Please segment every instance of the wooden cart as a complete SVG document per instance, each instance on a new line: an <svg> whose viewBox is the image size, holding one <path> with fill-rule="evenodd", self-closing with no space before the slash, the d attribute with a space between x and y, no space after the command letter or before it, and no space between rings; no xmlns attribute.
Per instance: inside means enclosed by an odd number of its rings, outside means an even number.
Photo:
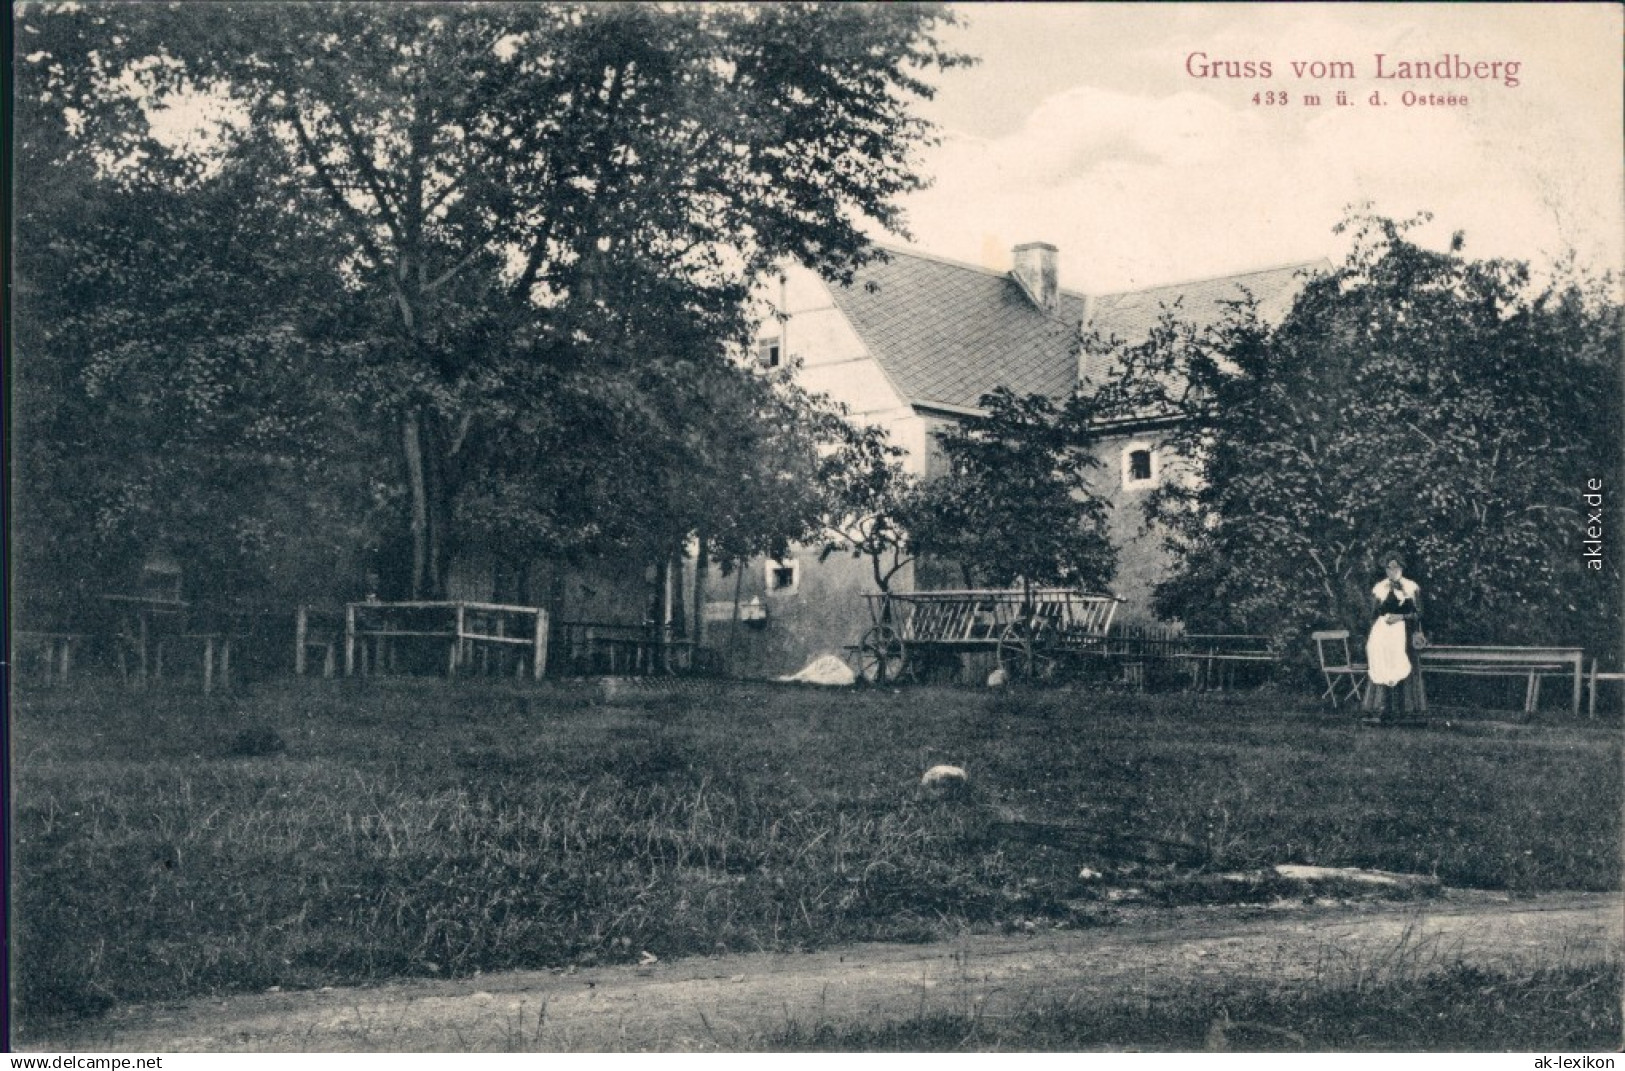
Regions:
<svg viewBox="0 0 1625 1071"><path fill-rule="evenodd" d="M853 650L860 678L875 683L917 679L929 665L963 653L992 652L1009 680L1050 680L1071 662L1101 651L1120 598L1065 588L1048 587L1027 589L980 589L893 593L865 593L872 623Z"/></svg>

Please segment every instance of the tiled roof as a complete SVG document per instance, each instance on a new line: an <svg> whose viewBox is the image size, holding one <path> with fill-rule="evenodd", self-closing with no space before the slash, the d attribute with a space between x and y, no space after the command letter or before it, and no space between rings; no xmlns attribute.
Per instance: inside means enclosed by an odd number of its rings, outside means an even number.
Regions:
<svg viewBox="0 0 1625 1071"><path fill-rule="evenodd" d="M1180 317L1210 323L1223 311L1220 302L1240 297L1244 286L1263 304L1266 314L1283 312L1302 283L1300 272L1324 262L1299 264L1152 289L1093 297L1063 289L1054 315L1041 311L1010 275L911 251L887 248L888 258L861 268L850 286L831 286L834 301L899 390L915 405L976 408L982 395L1002 384L1016 392L1064 396L1077 382L1077 360L1074 354L1077 326L1088 312L1090 327L1132 343L1144 339L1164 306L1178 301ZM1091 368L1091 379L1105 370Z"/></svg>
<svg viewBox="0 0 1625 1071"><path fill-rule="evenodd" d="M1114 338L1132 344L1145 340L1166 309L1172 309L1179 320L1203 326L1218 323L1226 310L1226 303L1236 301L1249 292L1258 303L1260 313L1266 321L1279 322L1313 271L1330 267L1325 260L1299 263L1140 290L1100 296L1092 300L1088 327L1106 339ZM1090 379L1099 382L1108 370L1097 357L1085 371Z"/></svg>

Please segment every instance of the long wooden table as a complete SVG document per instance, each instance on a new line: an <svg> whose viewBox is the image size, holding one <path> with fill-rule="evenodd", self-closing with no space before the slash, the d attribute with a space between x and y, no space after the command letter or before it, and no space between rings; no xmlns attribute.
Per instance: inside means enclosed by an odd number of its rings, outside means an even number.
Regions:
<svg viewBox="0 0 1625 1071"><path fill-rule="evenodd" d="M1246 664L1272 666L1278 664L1279 658L1267 649L1267 637L1251 634L1185 634L1172 641L1178 645L1162 657L1187 663L1191 671L1192 687L1204 690L1225 687L1226 681L1234 687L1236 667Z"/></svg>
<svg viewBox="0 0 1625 1071"><path fill-rule="evenodd" d="M1560 674L1572 677L1572 712L1578 716L1581 704L1584 654L1581 648L1555 647L1482 646L1431 646L1417 653L1419 668L1425 673L1527 677L1524 712L1533 715L1538 705L1542 676Z"/></svg>

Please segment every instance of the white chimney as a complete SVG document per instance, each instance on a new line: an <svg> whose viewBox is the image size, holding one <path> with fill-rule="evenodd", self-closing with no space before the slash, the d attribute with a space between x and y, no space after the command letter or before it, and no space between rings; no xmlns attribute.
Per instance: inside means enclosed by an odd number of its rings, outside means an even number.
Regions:
<svg viewBox="0 0 1625 1071"><path fill-rule="evenodd" d="M1012 274L1034 303L1045 312L1053 314L1057 309L1058 293L1057 247L1048 243L1034 242L1016 246L1013 251L1014 268Z"/></svg>

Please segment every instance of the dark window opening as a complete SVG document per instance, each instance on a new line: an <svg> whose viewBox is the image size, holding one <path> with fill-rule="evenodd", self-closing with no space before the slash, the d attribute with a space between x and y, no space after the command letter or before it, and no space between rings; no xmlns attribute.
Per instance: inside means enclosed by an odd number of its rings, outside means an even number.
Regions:
<svg viewBox="0 0 1625 1071"><path fill-rule="evenodd" d="M775 591L788 590L794 588L796 579L796 570L794 564L773 566L770 571L770 590Z"/></svg>
<svg viewBox="0 0 1625 1071"><path fill-rule="evenodd" d="M1129 467L1130 481L1135 482L1149 481L1152 477L1152 458L1149 450L1133 450L1129 456Z"/></svg>
<svg viewBox="0 0 1625 1071"><path fill-rule="evenodd" d="M780 341L776 339L769 339L758 342L758 358L761 364L768 368L775 368L780 365L781 357Z"/></svg>

